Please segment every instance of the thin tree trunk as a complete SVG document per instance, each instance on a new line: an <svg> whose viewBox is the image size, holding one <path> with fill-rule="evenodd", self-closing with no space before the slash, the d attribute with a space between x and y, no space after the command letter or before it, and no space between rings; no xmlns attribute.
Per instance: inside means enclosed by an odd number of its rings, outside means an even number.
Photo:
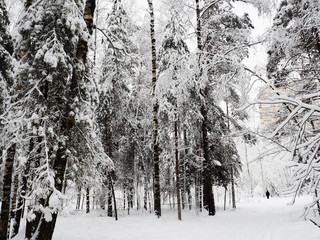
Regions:
<svg viewBox="0 0 320 240"><path fill-rule="evenodd" d="M148 178L146 172L144 174L144 208L147 212L148 208L147 206L148 202L147 204L148 198Z"/></svg>
<svg viewBox="0 0 320 240"><path fill-rule="evenodd" d="M17 235L18 231L19 231L21 216L22 211L19 210L22 209L23 203L21 196L20 186L19 181L19 174L17 170L18 167L16 163L16 167L15 165L16 172L14 178L14 191L12 199L11 216L12 219L13 217L13 224L12 228L11 237L12 238Z"/></svg>
<svg viewBox="0 0 320 240"><path fill-rule="evenodd" d="M160 184L159 154L158 137L158 111L159 107L158 102L155 95L155 91L157 80L156 72L157 68L156 63L156 42L154 26L155 22L153 6L153 0L147 0L148 2L150 14L150 30L151 36L152 58L152 84L153 92L152 90L153 102L153 149L154 171L154 209L155 213L158 218L161 216L161 205Z"/></svg>
<svg viewBox="0 0 320 240"><path fill-rule="evenodd" d="M185 191L188 197L188 201L189 209L190 211L192 208L192 199L190 187L191 184L189 183L191 182L190 175L190 168L188 156L189 151L188 150L189 145L188 143L187 132L185 128L184 130L184 135L183 133L184 138L185 156L185 167L184 165L185 173Z"/></svg>
<svg viewBox="0 0 320 240"><path fill-rule="evenodd" d="M210 216L216 215L215 214L215 206L213 193L212 186L211 165L210 159L209 156L209 145L207 131L207 125L208 121L207 116L207 111L204 105L201 108L201 113L203 117L202 128L203 151L204 158L203 165L203 207L208 211L209 215Z"/></svg>
<svg viewBox="0 0 320 240"><path fill-rule="evenodd" d="M227 187L225 187L224 198L224 212L226 209L226 199L227 191Z"/></svg>
<svg viewBox="0 0 320 240"><path fill-rule="evenodd" d="M199 189L198 185L199 185L198 181L199 182L198 178L198 174L196 171L195 178L195 203L196 211L199 211L199 204L200 206L199 201L199 192L198 187Z"/></svg>
<svg viewBox="0 0 320 240"><path fill-rule="evenodd" d="M80 210L81 206L81 197L82 193L81 195L82 191L81 193L81 187L80 186L78 187L77 200L76 209L79 210Z"/></svg>
<svg viewBox="0 0 320 240"><path fill-rule="evenodd" d="M263 197L266 191L264 177L263 167L262 160L260 153L259 143L257 146L258 148L259 160L261 172L262 188L262 195Z"/></svg>
<svg viewBox="0 0 320 240"><path fill-rule="evenodd" d="M3 194L1 207L0 220L0 238L1 240L5 240L9 238L10 220L10 210L12 183L13 168L15 156L16 148L16 143L14 143L8 148L7 153L7 155L5 165L3 181L2 190L2 194Z"/></svg>
<svg viewBox="0 0 320 240"><path fill-rule="evenodd" d="M250 192L252 198L253 196L253 188L251 176L250 171L248 159L247 149L247 145L244 141L245 152L245 156L246 162L247 167L248 179L250 183Z"/></svg>
<svg viewBox="0 0 320 240"><path fill-rule="evenodd" d="M236 205L235 192L235 185L234 181L233 166L231 169L231 188L232 204L232 208L235 209L236 209Z"/></svg>
<svg viewBox="0 0 320 240"><path fill-rule="evenodd" d="M126 208L126 191L124 186L123 191L123 210L127 209Z"/></svg>
<svg viewBox="0 0 320 240"><path fill-rule="evenodd" d="M112 183L110 181L109 172L108 175L108 195L107 199L108 205L108 209L107 213L109 217L112 217L113 215L112 200Z"/></svg>
<svg viewBox="0 0 320 240"><path fill-rule="evenodd" d="M176 186L177 202L178 216L178 220L182 220L181 213L181 207L180 190L180 184L179 167L179 158L178 141L178 124L176 120L174 124L175 140L175 156L176 164L175 168L176 174Z"/></svg>
<svg viewBox="0 0 320 240"><path fill-rule="evenodd" d="M113 185L110 171L108 174L109 181L110 187L111 185L111 189L113 200L114 208L115 220L119 220L118 219L117 209L116 198Z"/></svg>
<svg viewBox="0 0 320 240"><path fill-rule="evenodd" d="M90 213L90 189L88 186L86 189L86 213Z"/></svg>

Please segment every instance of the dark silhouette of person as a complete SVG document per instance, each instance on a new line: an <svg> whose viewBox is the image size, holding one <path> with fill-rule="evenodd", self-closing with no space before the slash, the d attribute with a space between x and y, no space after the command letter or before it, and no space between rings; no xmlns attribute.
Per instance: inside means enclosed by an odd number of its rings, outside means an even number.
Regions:
<svg viewBox="0 0 320 240"><path fill-rule="evenodd" d="M269 199L270 195L269 191L267 189L266 194L267 199Z"/></svg>

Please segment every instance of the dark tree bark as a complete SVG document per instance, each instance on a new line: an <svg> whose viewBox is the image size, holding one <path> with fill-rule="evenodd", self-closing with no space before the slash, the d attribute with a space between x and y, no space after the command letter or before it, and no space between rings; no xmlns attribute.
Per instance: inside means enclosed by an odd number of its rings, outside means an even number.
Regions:
<svg viewBox="0 0 320 240"><path fill-rule="evenodd" d="M90 213L90 189L88 186L86 189L86 213Z"/></svg>
<svg viewBox="0 0 320 240"><path fill-rule="evenodd" d="M112 180L111 174L109 171L108 176L109 184L111 189L110 189L112 194L114 207L115 220L118 220L117 207L115 194ZM109 215L109 205L108 207L108 217ZM111 217L112 215L112 208L111 210Z"/></svg>
<svg viewBox="0 0 320 240"><path fill-rule="evenodd" d="M185 191L187 195L188 201L189 210L191 210L192 206L192 202L191 189L191 183L190 166L188 156L189 151L188 148L189 147L187 134L187 130L185 128L184 131L183 135L184 139L185 155L184 167L185 171Z"/></svg>
<svg viewBox="0 0 320 240"><path fill-rule="evenodd" d="M232 208L235 209L236 209L236 205L235 190L234 176L233 171L233 165L231 168L231 188L232 204Z"/></svg>
<svg viewBox="0 0 320 240"><path fill-rule="evenodd" d="M19 178L18 167L16 163L15 169L16 172L14 178L14 187L12 200L11 215L12 220L13 218L13 223L11 235L12 238L17 235L17 234L19 230L21 217L22 211L20 211L23 205L23 201L21 195L21 190L19 189L20 185L19 182Z"/></svg>
<svg viewBox="0 0 320 240"><path fill-rule="evenodd" d="M153 105L153 149L154 171L154 209L156 216L161 217L161 205L160 182L160 177L159 160L160 162L159 156L158 133L158 113L159 107L158 102L155 96L155 91L157 80L156 72L157 68L156 63L156 44L155 31L154 26L155 22L153 6L153 0L148 0L149 9L150 17L150 30L151 36L152 58L152 87L153 89L152 94L154 102Z"/></svg>
<svg viewBox="0 0 320 240"><path fill-rule="evenodd" d="M181 206L180 189L180 181L179 166L179 162L178 137L178 124L176 120L174 124L175 140L175 159L176 167L175 165L176 181L176 188L177 202L178 216L178 220L182 220L181 213Z"/></svg>
<svg viewBox="0 0 320 240"><path fill-rule="evenodd" d="M146 171L143 172L145 172L144 175L144 208L147 212L148 208L148 201L147 203L148 199L148 177Z"/></svg>
<svg viewBox="0 0 320 240"><path fill-rule="evenodd" d="M68 142L72 141L75 122L74 116L72 113L72 100L77 96L78 92L78 83L83 76L83 72L74 67L70 86L68 95L69 101L63 110L60 126L60 132L66 136L68 140L64 142L59 142L55 160L53 165L53 169L55 173L55 189L61 192L64 181L64 177L67 164L67 160ZM52 213L52 221L48 222L45 219L43 215L42 215L38 229L37 236L34 238L37 240L51 240L55 226L57 217L57 213ZM92 33L92 22L93 14L95 10L95 0L87 0L85 6L84 19L86 23L87 27L89 33ZM75 65L80 62L83 64L86 64L86 59L88 50L88 46L87 42L83 40L79 40L76 53ZM65 97L63 93L57 92L57 102L61 101L63 107L64 97ZM46 200L45 205L49 204L48 203L49 195Z"/></svg>
<svg viewBox="0 0 320 240"><path fill-rule="evenodd" d="M209 146L207 128L208 128L207 124L208 122L207 115L207 111L204 105L203 105L201 109L201 113L203 117L202 128L203 151L203 158L204 156L203 165L203 206L208 212L210 216L216 215L215 214L215 206L213 192L212 187L213 187L212 183L211 170L211 162L209 156Z"/></svg>
<svg viewBox="0 0 320 240"><path fill-rule="evenodd" d="M209 156L208 128L208 114L206 104L206 102L203 102L201 108L201 114L203 118L202 120L201 129L202 134L203 154L204 159L203 164L203 174L202 178L203 182L203 207L208 211L210 216L215 215L215 206L213 192L212 187L211 168L211 164ZM197 27L196 31L197 37L197 45L199 57L198 58L198 63L200 72L198 77L202 76L201 57L201 52L203 47L201 40L201 24L199 0L196 0L196 7ZM203 89L205 90L200 90L201 95L206 98L208 94L207 92L207 88Z"/></svg>
<svg viewBox="0 0 320 240"><path fill-rule="evenodd" d="M42 149L42 147L40 147L40 143L42 142L43 138L41 137L37 137L37 139L33 139L30 141L29 152L33 151L35 146L34 141L35 141L37 146L39 146L36 152L36 156L32 156L28 161L32 164L33 164L33 167L38 168L40 165L41 158L40 156ZM25 238L27 239L31 239L35 233L40 222L42 213L39 211L34 211L35 217L32 221L27 220L26 229L26 233ZM41 198L42 199L36 198L35 200L37 205L38 204L44 206L45 202L45 199ZM40 124L34 124L35 127L38 128ZM29 211L31 211L32 206L28 206L30 207Z"/></svg>
<svg viewBox="0 0 320 240"><path fill-rule="evenodd" d="M10 222L9 224L10 216L10 209L12 184L13 167L16 149L16 143L14 143L8 148L7 152L7 156L5 164L3 181L2 190L3 195L2 200L0 218L0 238L1 240L5 240L9 238L9 234Z"/></svg>
<svg viewBox="0 0 320 240"><path fill-rule="evenodd" d="M110 181L109 172L108 174L108 195L107 199L108 207L107 215L110 217L114 216L113 215L112 199L113 194L112 193L112 183Z"/></svg>

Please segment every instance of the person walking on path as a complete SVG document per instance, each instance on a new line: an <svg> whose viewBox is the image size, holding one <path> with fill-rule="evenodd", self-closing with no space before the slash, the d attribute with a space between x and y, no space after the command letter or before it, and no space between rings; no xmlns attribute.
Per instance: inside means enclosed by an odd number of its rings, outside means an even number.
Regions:
<svg viewBox="0 0 320 240"><path fill-rule="evenodd" d="M270 195L269 191L267 189L266 194L267 199L269 199Z"/></svg>

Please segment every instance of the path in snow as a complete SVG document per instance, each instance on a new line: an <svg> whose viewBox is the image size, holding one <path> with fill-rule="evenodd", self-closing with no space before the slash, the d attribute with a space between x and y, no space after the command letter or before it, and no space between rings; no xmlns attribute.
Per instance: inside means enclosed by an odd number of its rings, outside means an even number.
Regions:
<svg viewBox="0 0 320 240"><path fill-rule="evenodd" d="M59 216L53 240L199 240L287 240L320 240L320 229L315 226L310 222L299 217L306 199L301 199L293 206L286 206L290 199L281 199L271 198L270 200L264 199L256 199L246 202L240 202L236 211L218 209L216 216L210 217L204 214L196 215L194 211L184 211L182 215L183 221L178 221L176 213L168 210L164 210L161 218L157 219L154 215L135 211L129 216L123 214L118 221L105 216L99 216L99 212L95 212L88 215L72 215L65 217Z"/></svg>

